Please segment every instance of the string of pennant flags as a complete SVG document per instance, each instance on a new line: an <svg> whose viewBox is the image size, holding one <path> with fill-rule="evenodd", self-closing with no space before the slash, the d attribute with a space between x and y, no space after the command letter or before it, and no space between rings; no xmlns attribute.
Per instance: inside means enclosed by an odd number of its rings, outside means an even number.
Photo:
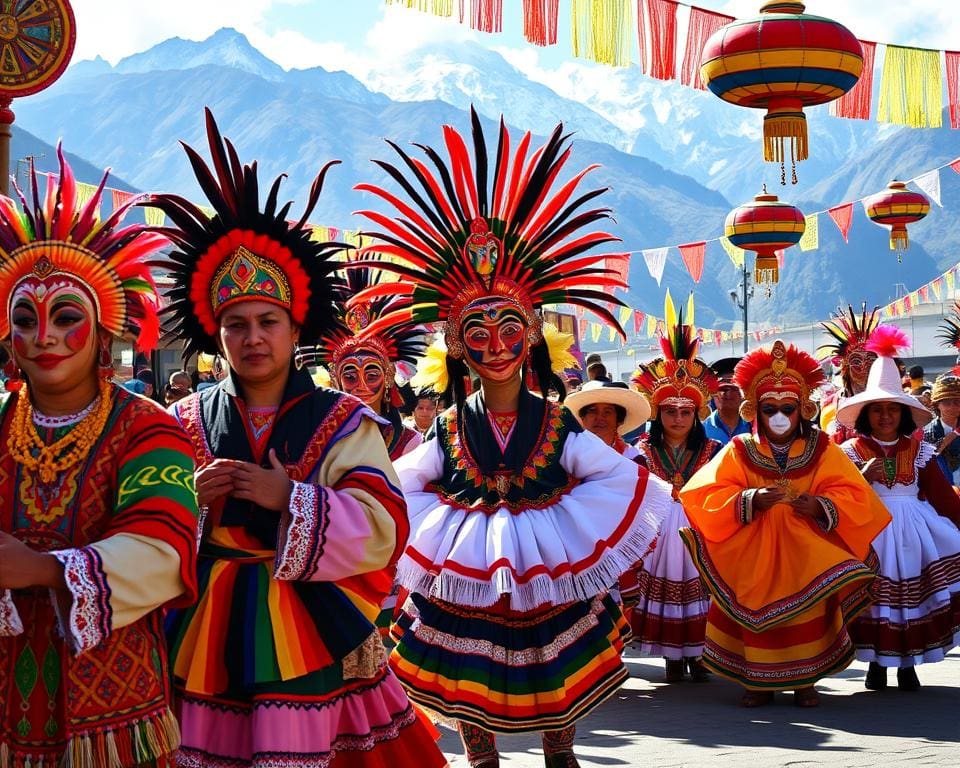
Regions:
<svg viewBox="0 0 960 768"><path fill-rule="evenodd" d="M701 90L706 89L700 79L700 56L709 36L736 18L676 0L569 0L573 56L615 67L629 67L635 62L647 76ZM829 108L834 117L870 120L873 103L874 68L881 45L883 54L876 121L914 127L940 127L942 123L944 80L951 128L960 130L960 53L859 40L863 51L863 73L857 85ZM454 17L457 6L460 23L487 34L502 32L504 0L386 0L387 5L401 6L435 16ZM527 42L543 47L558 44L559 0L522 0L523 32ZM680 40L685 16L686 33ZM634 59L634 40L639 56Z"/></svg>

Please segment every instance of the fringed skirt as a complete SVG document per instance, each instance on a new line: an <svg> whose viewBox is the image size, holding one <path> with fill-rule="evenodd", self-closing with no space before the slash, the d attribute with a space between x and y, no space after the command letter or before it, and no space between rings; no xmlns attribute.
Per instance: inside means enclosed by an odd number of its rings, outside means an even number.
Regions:
<svg viewBox="0 0 960 768"><path fill-rule="evenodd" d="M709 594L679 534L679 529L689 525L681 504L675 502L663 523L654 548L637 565L620 579L620 590L633 633L633 641L643 655L680 659L684 657L698 657L703 653L704 639L709 601Z"/></svg>
<svg viewBox="0 0 960 768"><path fill-rule="evenodd" d="M620 656L630 628L610 596L523 612L509 610L507 597L491 608L468 608L412 594L394 628L395 647L389 662L415 702L450 719L463 720L496 732L526 732L561 729L573 724L614 693L629 676Z"/></svg>

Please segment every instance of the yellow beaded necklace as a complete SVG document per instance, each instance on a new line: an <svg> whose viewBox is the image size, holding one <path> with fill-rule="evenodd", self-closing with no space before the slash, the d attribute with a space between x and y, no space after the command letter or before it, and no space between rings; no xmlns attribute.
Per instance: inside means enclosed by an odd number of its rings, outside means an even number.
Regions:
<svg viewBox="0 0 960 768"><path fill-rule="evenodd" d="M13 459L29 470L38 471L41 482L50 483L56 479L57 474L83 461L89 453L94 444L101 435L112 407L111 386L106 380L101 380L99 387L99 401L96 407L61 438L48 446L39 435L33 421L33 409L27 393L27 384L23 385L18 395L7 445Z"/></svg>

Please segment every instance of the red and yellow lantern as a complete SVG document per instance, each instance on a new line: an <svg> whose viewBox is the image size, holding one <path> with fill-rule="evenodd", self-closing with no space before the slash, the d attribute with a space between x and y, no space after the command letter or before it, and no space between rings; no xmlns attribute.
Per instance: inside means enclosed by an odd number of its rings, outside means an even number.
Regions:
<svg viewBox="0 0 960 768"><path fill-rule="evenodd" d="M805 229L805 218L803 213L793 205L779 200L776 195L767 194L765 190L762 194L756 196L753 201L743 204L729 213L725 222L724 235L736 246L756 253L754 280L758 284L776 284L779 280L779 264L776 252L799 243Z"/></svg>
<svg viewBox="0 0 960 768"><path fill-rule="evenodd" d="M890 248L898 253L898 261L902 261L902 253L910 246L906 225L923 219L929 211L930 207L929 201L923 194L907 189L904 182L892 181L884 191L867 197L864 201L867 215L874 223L884 226L890 226Z"/></svg>
<svg viewBox="0 0 960 768"><path fill-rule="evenodd" d="M758 17L734 21L715 32L707 41L701 54L701 79L709 90L722 99L739 106L767 109L763 128L765 160L781 163L781 183L785 183L785 160L789 153L796 183L795 162L808 158L807 128L803 108L833 101L851 89L858 82L863 66L862 47L857 39L846 27L832 20L804 13L804 3L787 0L770 0L763 4Z"/></svg>

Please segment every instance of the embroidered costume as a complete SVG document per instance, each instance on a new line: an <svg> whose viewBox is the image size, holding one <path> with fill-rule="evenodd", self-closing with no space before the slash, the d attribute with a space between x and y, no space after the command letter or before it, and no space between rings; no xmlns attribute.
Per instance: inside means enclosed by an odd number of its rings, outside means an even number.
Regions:
<svg viewBox="0 0 960 768"><path fill-rule="evenodd" d="M667 308L667 335L659 339L664 356L640 366L631 383L649 400L656 428L638 443L643 463L654 474L671 484L674 502L659 531L655 548L619 580L635 640L643 654L661 656L670 660L695 659L702 655L709 595L679 535L679 530L689 525L678 495L684 484L717 453L721 445L706 437L700 422L709 410L709 400L716 390L717 379L708 365L697 357L699 345L691 326L677 320L668 293ZM692 429L677 451L665 441L662 423L662 409L669 406L693 409ZM668 678L675 679L677 671L668 666Z"/></svg>
<svg viewBox="0 0 960 768"><path fill-rule="evenodd" d="M753 436L737 436L681 490L680 497L692 526L680 532L711 592L704 657L706 665L750 690L786 690L810 687L820 678L846 668L855 654L846 626L867 604L875 566L869 545L891 519L882 504L838 446L820 431L804 430L782 451L775 452L771 443ZM817 413L809 393L824 380L818 363L808 355L777 340L773 347L752 351L737 366L735 378L746 396L740 413L751 421L765 402L795 404L803 420ZM752 503L758 489L774 486L784 490L785 498L755 515ZM820 507L819 519L799 515L788 502L804 494L815 497Z"/></svg>
<svg viewBox="0 0 960 768"><path fill-rule="evenodd" d="M444 380L433 389L453 394L454 406L439 416L434 437L396 463L409 510L411 537L398 566L398 579L412 594L397 625L391 663L414 700L458 721L471 766L498 766L494 732L542 731L547 765L575 766L572 724L613 693L628 676L620 655L628 627L606 589L647 550L670 497L662 483L582 429L568 409L529 390L526 380L543 393L565 391L544 335L540 309L545 302L574 303L599 313L606 321L619 328L609 310L594 303L612 298L601 289L623 286L618 277L597 266L603 256L583 254L612 237L604 232L581 231L608 215L605 209L581 210L599 191L573 196L585 170L557 191L552 185L570 153L560 127L528 160L529 133L513 149L502 121L496 150L489 155L478 117L473 113L473 161L462 136L451 126L443 127L449 162L429 147L424 149L436 172L396 147L404 170L380 163L404 187L417 209L377 186L359 185L397 209L396 219L364 211L381 229L375 249L397 258L382 267L399 273L402 282L360 296L393 293L411 297L411 307L380 318L381 325L433 322L443 325L446 345L433 369ZM487 407L488 384L499 383L518 395L496 408ZM480 377L480 391L465 398L465 381L471 369Z"/></svg>
<svg viewBox="0 0 960 768"><path fill-rule="evenodd" d="M314 386L308 372L292 366L285 391L274 413L247 408L240 375L234 368L220 384L177 402L173 410L192 441L198 469L223 458L263 465L272 448L292 482L289 507L280 514L231 495L221 496L207 512L200 543L199 569L200 597L195 606L170 616L168 633L184 741L177 760L181 766L352 768L411 765L433 768L446 762L390 670L373 621L392 583L392 569L407 536L405 507L379 431L380 420L355 397ZM266 301L286 309L308 344L330 328L333 316L333 258L340 244L313 242L304 224L319 195L326 166L314 183L306 211L295 225L286 221L290 205L276 206L280 177L273 183L263 212L259 208L255 166L242 166L231 144L223 141L208 110L207 127L214 172L188 147L196 173L216 212L212 219L185 199L163 195L153 201L175 222L169 236L176 244L171 326L184 338L186 351L214 351L221 312L240 301Z"/></svg>
<svg viewBox="0 0 960 768"><path fill-rule="evenodd" d="M894 435L859 436L844 444L843 449L860 469L871 460L882 465L882 479L871 482L893 519L872 544L880 560L879 576L871 589L873 603L850 627L859 659L888 667L906 667L942 660L960 639L960 499L933 460L935 448L909 435L933 416L916 398L902 391L899 372L893 359L897 345L908 345L907 337L896 328L881 326L875 333L868 347L880 355L872 366L865 391L845 402L837 416L842 424L853 425L872 403L891 403L901 406L901 421L908 412L914 421Z"/></svg>
<svg viewBox="0 0 960 768"><path fill-rule="evenodd" d="M50 417L33 408L32 395L44 392L44 375L0 398L0 529L40 552L52 553L62 565L66 589L23 588L0 593L0 763L6 767L166 765L181 737L173 714L161 608L189 604L196 596L196 507L190 446L172 418L157 405L108 382L109 346L101 346L100 391L89 405L73 415ZM15 360L64 370L78 367L76 355L45 363L28 355L29 336L42 337L49 353L55 331L43 331L50 324L69 329L71 350L85 350L105 331L117 337L139 330L140 349L149 350L157 339L157 296L150 273L150 259L167 240L141 225L119 227L130 202L102 221L98 213L106 176L88 203L79 206L75 179L58 146L59 178L51 177L43 199L34 174L32 206L18 189L24 212L8 198L0 197L0 338L11 340ZM98 378L95 352L86 379ZM56 398L71 394L61 388Z"/></svg>

